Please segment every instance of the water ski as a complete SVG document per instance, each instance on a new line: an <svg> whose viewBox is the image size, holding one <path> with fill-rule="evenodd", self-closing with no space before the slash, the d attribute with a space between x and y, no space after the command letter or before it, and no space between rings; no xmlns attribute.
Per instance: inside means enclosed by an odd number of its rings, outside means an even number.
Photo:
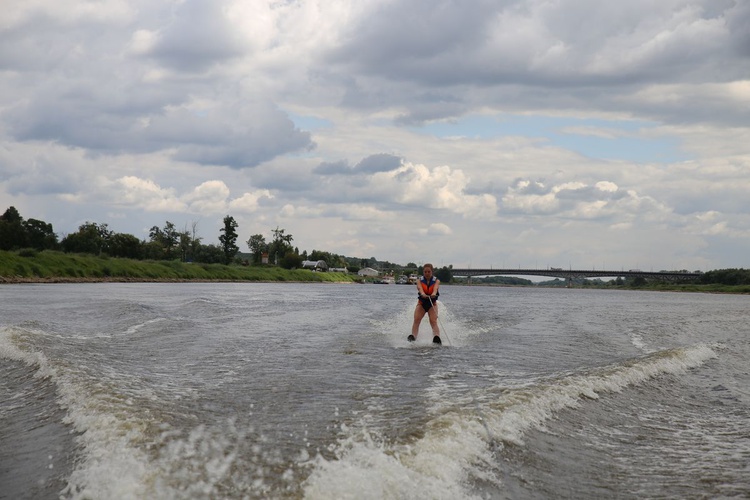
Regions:
<svg viewBox="0 0 750 500"><path fill-rule="evenodd" d="M432 343L438 345L442 345L441 337L437 336L433 336L433 338ZM407 341L411 343L416 341L415 337L411 334L407 336Z"/></svg>

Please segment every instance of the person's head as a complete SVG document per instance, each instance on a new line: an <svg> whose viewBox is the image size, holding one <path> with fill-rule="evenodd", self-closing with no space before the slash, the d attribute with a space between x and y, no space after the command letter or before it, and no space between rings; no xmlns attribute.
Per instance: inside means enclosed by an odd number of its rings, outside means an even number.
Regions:
<svg viewBox="0 0 750 500"><path fill-rule="evenodd" d="M434 270L433 265L430 263L425 263L423 267L423 274L426 278L427 277L432 275Z"/></svg>

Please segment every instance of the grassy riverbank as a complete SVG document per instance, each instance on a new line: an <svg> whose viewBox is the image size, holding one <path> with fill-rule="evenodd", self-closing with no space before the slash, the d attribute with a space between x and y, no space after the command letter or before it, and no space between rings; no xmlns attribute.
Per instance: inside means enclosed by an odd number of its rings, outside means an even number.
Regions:
<svg viewBox="0 0 750 500"><path fill-rule="evenodd" d="M0 251L0 283L46 282L129 281L268 281L325 282L354 282L356 277L342 273L324 273L307 270L288 270L272 266L250 266L186 263L175 261L146 261L79 254L69 254L53 251L27 251L16 252Z"/></svg>
<svg viewBox="0 0 750 500"><path fill-rule="evenodd" d="M641 287L636 287L633 289L639 289L661 291L677 291L692 292L717 293L750 294L750 285L725 285L716 283L702 284L685 284L663 283L646 284Z"/></svg>

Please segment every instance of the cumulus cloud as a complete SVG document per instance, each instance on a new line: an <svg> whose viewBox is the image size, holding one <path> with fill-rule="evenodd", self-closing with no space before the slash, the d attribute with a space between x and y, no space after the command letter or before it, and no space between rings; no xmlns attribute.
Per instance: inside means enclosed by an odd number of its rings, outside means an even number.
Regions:
<svg viewBox="0 0 750 500"><path fill-rule="evenodd" d="M451 229L448 225L441 223L431 223L428 228L421 228L419 231L420 234L425 235L431 234L448 236L453 233Z"/></svg>
<svg viewBox="0 0 750 500"><path fill-rule="evenodd" d="M273 199L273 195L268 190L262 189L245 192L236 198L232 198L231 192L228 186L221 180L211 180L203 182L183 194L178 193L174 188L163 188L153 181L133 176L125 176L112 183L103 180L102 187L104 191L110 193L116 203L121 206L130 208L139 207L151 212L180 212L205 215L216 215L232 211L239 214L249 214L254 212L258 209L260 201L264 199Z"/></svg>
<svg viewBox="0 0 750 500"><path fill-rule="evenodd" d="M229 211L237 211L241 213L253 213L259 208L261 200L265 199L270 200L274 198L270 191L266 189L262 189L251 192L246 192L241 196L233 200L229 203Z"/></svg>
<svg viewBox="0 0 750 500"><path fill-rule="evenodd" d="M141 207L145 210L150 211L181 212L187 209L186 204L178 199L174 189L169 188L163 189L151 180L143 179L133 176L125 176L116 181L116 200L120 205L136 206Z"/></svg>
<svg viewBox="0 0 750 500"><path fill-rule="evenodd" d="M559 207L559 203L554 193L545 189L544 184L539 182L526 180L517 180L514 186L509 187L506 193L502 198L502 208L510 212L519 212L529 214L538 214L553 213L557 211Z"/></svg>
<svg viewBox="0 0 750 500"><path fill-rule="evenodd" d="M489 194L469 195L465 191L470 179L460 170L453 170L448 166L435 167L432 171L424 165L405 163L400 167L389 172L379 172L373 175L371 181L372 189L380 195L406 205L413 205L456 212L469 217L488 217L494 215L496 211L496 202L495 197Z"/></svg>
<svg viewBox="0 0 750 500"><path fill-rule="evenodd" d="M207 181L194 188L192 192L181 198L188 204L190 211L200 213L215 213L224 211L227 206L227 200L230 193L229 189L223 181L215 180Z"/></svg>
<svg viewBox="0 0 750 500"><path fill-rule="evenodd" d="M543 182L526 180L517 180L515 184L509 187L502 199L502 208L507 211L532 215L551 215L564 218L579 219L595 219L616 218L615 224L634 217L645 218L659 218L671 212L670 208L648 196L641 196L633 190L622 190L612 181L599 181L590 185L579 181L547 186Z"/></svg>

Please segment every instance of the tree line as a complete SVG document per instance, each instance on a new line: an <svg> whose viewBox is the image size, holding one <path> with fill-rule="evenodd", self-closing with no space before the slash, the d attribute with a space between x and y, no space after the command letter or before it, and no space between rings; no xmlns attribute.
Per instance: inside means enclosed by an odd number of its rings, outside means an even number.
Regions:
<svg viewBox="0 0 750 500"><path fill-rule="evenodd" d="M153 226L150 230L148 240L142 240L131 234L114 232L106 223L86 222L78 227L77 231L63 236L60 241L51 224L35 219L25 220L15 207L11 206L0 217L0 250L16 250L28 248L39 250L57 250L69 253L84 253L142 260L177 260L210 263L230 263L239 249L234 243L236 239L236 222L228 215L224 220L225 227L221 229L220 245L203 244L201 238L196 236L196 224L194 223L191 230L179 231L172 222L167 221L164 227Z"/></svg>
<svg viewBox="0 0 750 500"><path fill-rule="evenodd" d="M78 230L59 239L51 224L37 219L24 219L16 208L11 206L0 217L0 250L17 250L26 249L62 251L68 253L83 253L141 260L180 260L184 262L239 264L251 263L239 256L237 224L234 218L228 215L223 219L223 226L219 231L219 244L204 244L196 234L197 223L193 222L191 228L179 231L173 222L167 221L163 227L154 226L150 229L148 240L142 240L131 234L113 232L106 223L86 222L79 226ZM303 260L325 260L330 267L348 267L347 258L326 251L299 252L298 248L292 246L293 236L278 227L272 231L271 241L267 241L262 234L252 235L246 242L250 250L252 263L260 265L263 254L268 254L270 263L289 269L301 267Z"/></svg>
<svg viewBox="0 0 750 500"><path fill-rule="evenodd" d="M300 252L298 248L292 245L293 236L279 227L271 231L270 241L262 234L252 234L246 242L251 254L248 260L239 254L237 224L234 218L228 215L223 220L223 226L219 230L219 244L204 244L196 234L197 223L193 222L191 228L180 231L168 220L163 227L154 226L149 230L149 240L142 240L131 234L113 232L106 223L85 222L76 232L65 235L59 240L50 223L36 219L24 219L15 207L11 206L0 217L0 250L19 250L29 248L39 250L57 250L69 253L85 253L143 260L180 260L184 262L238 264L261 264L262 255L266 254L270 264L290 269L301 267L304 260L325 261L330 268L347 268L351 273L365 267L371 267L382 270L420 272L420 267L411 262L404 266L386 261L379 261L374 257L367 259L348 257L325 251L316 250ZM750 269L715 269L704 273L696 281L703 284L750 285ZM451 266L436 269L436 274L444 283L452 280Z"/></svg>

